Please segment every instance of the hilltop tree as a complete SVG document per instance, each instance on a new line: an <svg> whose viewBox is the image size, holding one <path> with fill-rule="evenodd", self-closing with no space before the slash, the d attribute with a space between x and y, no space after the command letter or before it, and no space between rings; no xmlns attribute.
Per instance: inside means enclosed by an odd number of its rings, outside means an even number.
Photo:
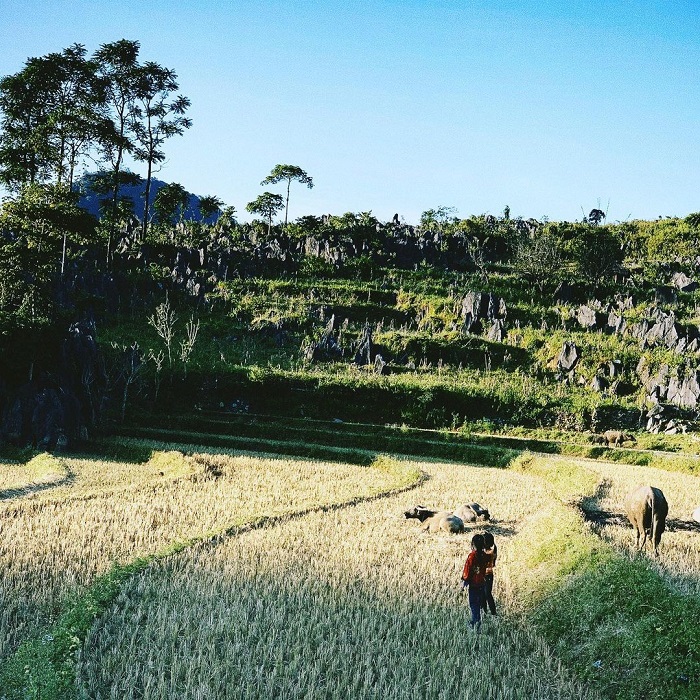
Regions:
<svg viewBox="0 0 700 700"><path fill-rule="evenodd" d="M261 183L262 186L283 182L287 182L287 188L285 210L285 220L284 224L286 229L288 221L288 209L290 189L292 181L296 181L302 184L306 184L309 189L313 188L313 180L307 173L298 166L285 164L277 164L266 178Z"/></svg>
<svg viewBox="0 0 700 700"><path fill-rule="evenodd" d="M208 219L216 215L219 216L222 212L224 204L223 200L214 195L210 195L199 198L198 206L200 214L203 220Z"/></svg>
<svg viewBox="0 0 700 700"><path fill-rule="evenodd" d="M271 232L272 220L277 213L284 207L284 200L282 196L278 194L268 192L264 192L253 201L246 205L246 210L251 213L263 216L268 222L268 237Z"/></svg>
<svg viewBox="0 0 700 700"><path fill-rule="evenodd" d="M95 62L87 60L84 45L74 44L61 52L28 59L23 70L0 81L0 110L2 114L0 141L0 181L15 191L25 184L52 182L63 184L70 190L77 164L98 140L111 131L111 123L106 117L104 109L104 83L97 74Z"/></svg>
<svg viewBox="0 0 700 700"><path fill-rule="evenodd" d="M154 206L157 216L158 222L164 224L172 224L176 218L181 221L189 201L189 194L181 184L177 183L169 183L160 188L157 193L154 200Z"/></svg>
<svg viewBox="0 0 700 700"><path fill-rule="evenodd" d="M609 227L592 224L585 228L573 243L573 256L577 271L586 281L598 286L603 280L619 271L623 260L622 242L618 236L613 233Z"/></svg>
<svg viewBox="0 0 700 700"><path fill-rule="evenodd" d="M563 260L561 244L557 236L545 226L530 234L526 233L521 236L516 245L515 252L515 266L517 271L535 284L541 293L547 283L555 283L559 277Z"/></svg>
<svg viewBox="0 0 700 700"><path fill-rule="evenodd" d="M123 161L125 154L130 153L134 147L131 125L134 118L136 81L138 64L139 41L121 40L101 45L94 55L98 73L103 78L105 94L105 107L113 128L101 140L100 145L103 157L110 164L111 182L106 193L111 193L111 207L107 246L107 264L109 267L111 256L111 244L117 221L119 189L122 184L129 184L134 181L123 177Z"/></svg>
<svg viewBox="0 0 700 700"><path fill-rule="evenodd" d="M165 157L162 147L165 141L172 136L181 135L192 125L192 120L184 116L190 105L190 100L179 94L170 101L170 97L179 87L176 73L153 62L149 62L137 68L134 106L131 127L135 137L134 158L147 164L147 174L145 180L144 209L141 235L145 238L148 227L150 208L150 192L154 166L164 161Z"/></svg>

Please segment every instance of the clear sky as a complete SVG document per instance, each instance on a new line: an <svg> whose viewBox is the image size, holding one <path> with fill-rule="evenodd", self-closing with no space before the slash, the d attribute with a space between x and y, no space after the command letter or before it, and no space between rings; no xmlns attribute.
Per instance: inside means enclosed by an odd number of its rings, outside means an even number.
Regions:
<svg viewBox="0 0 700 700"><path fill-rule="evenodd" d="M509 204L513 216L575 220L595 207L608 211L608 221L686 214L700 210L700 2L680 0L540 1L372 0L170 0L0 0L0 76L20 71L26 59L83 42L91 54L100 44L122 38L140 40L142 60L154 60L178 72L181 92L192 100L193 128L166 145L167 162L158 178L178 182L197 195L216 194L246 217L245 205L264 190L259 184L277 162L299 165L314 178L314 189L292 185L289 216L371 210L382 221L397 213L414 223L426 208L454 206L460 216L488 212L498 214Z"/></svg>

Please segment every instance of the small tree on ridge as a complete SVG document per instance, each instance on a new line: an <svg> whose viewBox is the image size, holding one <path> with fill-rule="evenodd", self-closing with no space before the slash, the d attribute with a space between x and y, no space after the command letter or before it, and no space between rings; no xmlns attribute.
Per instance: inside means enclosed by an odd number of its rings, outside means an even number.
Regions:
<svg viewBox="0 0 700 700"><path fill-rule="evenodd" d="M285 220L284 224L286 230L288 221L288 209L290 188L292 181L296 181L302 184L306 184L309 189L313 188L313 180L307 173L298 166L285 164L277 164L273 169L268 177L261 182L262 187L269 184L275 184L285 181L287 184L287 190L285 210Z"/></svg>

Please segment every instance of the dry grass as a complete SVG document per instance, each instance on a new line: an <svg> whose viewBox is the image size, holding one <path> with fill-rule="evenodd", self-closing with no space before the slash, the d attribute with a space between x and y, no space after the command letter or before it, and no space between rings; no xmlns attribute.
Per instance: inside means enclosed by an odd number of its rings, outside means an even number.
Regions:
<svg viewBox="0 0 700 700"><path fill-rule="evenodd" d="M459 591L461 569L469 548L470 535L429 535L401 513L415 503L450 508L474 499L489 507L496 520L488 527L497 537L501 558L496 577L496 598L503 611L514 603L509 582L511 570L520 566L520 553L512 545L517 532L550 501L536 478L502 470L422 462L419 466L430 474L430 479L410 493L364 502L328 513L313 513L227 539L217 546L200 546L163 562L131 580L112 611L100 621L85 644L79 667L80 698L416 698L595 698L595 693L572 680L543 645L504 619L487 619L480 637L469 632L466 595Z"/></svg>
<svg viewBox="0 0 700 700"><path fill-rule="evenodd" d="M83 459L69 462L73 482L49 492L4 501L0 508L0 660L24 640L41 632L67 596L77 593L116 562L127 562L157 552L173 542L212 533L264 516L281 515L330 503L340 503L396 487L397 475L389 470L296 459L256 458L251 456L199 455L189 457L173 452L157 453L147 464L92 463Z"/></svg>

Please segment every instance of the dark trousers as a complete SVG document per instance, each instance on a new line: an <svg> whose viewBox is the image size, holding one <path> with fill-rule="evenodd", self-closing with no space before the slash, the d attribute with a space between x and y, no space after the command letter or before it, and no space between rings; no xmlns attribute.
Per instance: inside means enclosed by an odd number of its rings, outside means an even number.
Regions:
<svg viewBox="0 0 700 700"><path fill-rule="evenodd" d="M479 629L481 622L481 612L484 596L484 586L475 586L470 584L468 589L469 603L471 614L470 626Z"/></svg>
<svg viewBox="0 0 700 700"><path fill-rule="evenodd" d="M486 613L487 607L492 615L496 615L496 608L494 599L492 595L493 583L494 579L493 574L487 574L485 577L484 593L482 605L482 610Z"/></svg>

